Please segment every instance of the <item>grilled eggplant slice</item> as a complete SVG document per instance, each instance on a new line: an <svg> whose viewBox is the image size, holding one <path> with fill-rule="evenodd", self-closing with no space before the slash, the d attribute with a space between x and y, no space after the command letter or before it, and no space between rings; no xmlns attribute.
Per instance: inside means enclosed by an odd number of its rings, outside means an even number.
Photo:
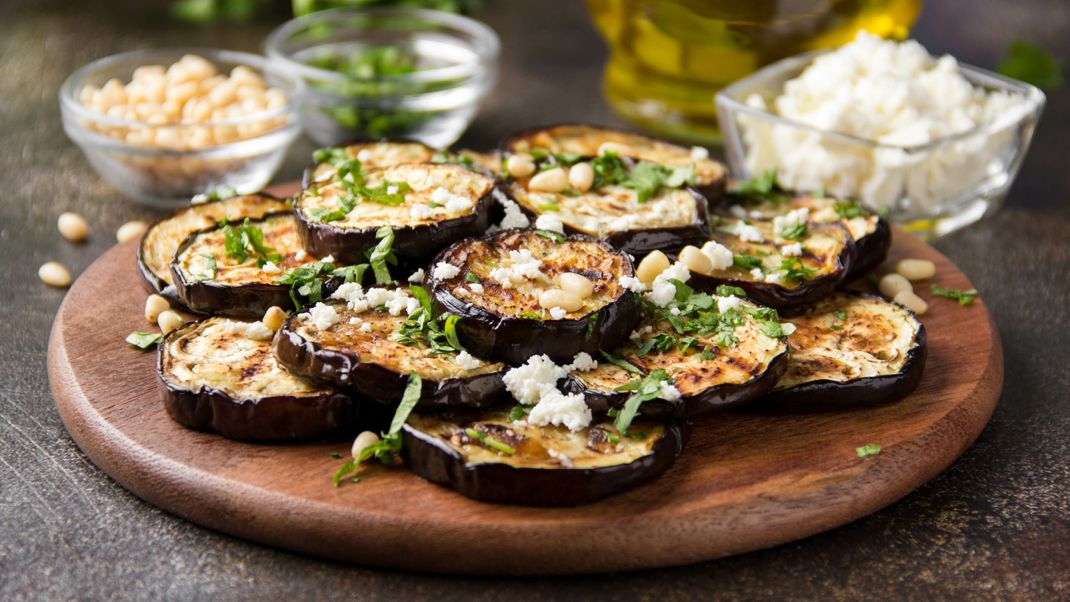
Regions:
<svg viewBox="0 0 1070 602"><path fill-rule="evenodd" d="M647 318L624 347L613 352L618 362L602 361L595 368L570 373L562 386L566 393L581 393L594 413L622 407L631 394L617 389L658 369L664 369L681 395L677 400L654 399L643 403L640 410L645 417L691 417L722 408L739 406L753 401L770 391L784 372L788 361L788 347L783 337L768 335L769 311L746 301L740 301L722 313L711 308L708 313L683 314L676 324L704 320L713 327L714 323L706 318L713 316L730 327L681 335L664 315L654 314ZM620 366L620 360L632 366L634 371Z"/></svg>
<svg viewBox="0 0 1070 602"><path fill-rule="evenodd" d="M253 194L190 205L154 223L140 241L137 254L138 272L149 290L167 297L173 301L179 301L170 269L170 264L178 248L187 237L194 232L212 227L218 222L226 219L239 221L246 217L257 219L269 213L283 212L289 209L287 202L265 194Z"/></svg>
<svg viewBox="0 0 1070 602"><path fill-rule="evenodd" d="M909 309L874 295L841 291L821 301L794 317L786 319L797 327L789 339L791 354L787 369L770 394L762 400L760 407L817 409L833 407L854 407L892 402L909 395L920 382L926 357L926 338L924 326Z"/></svg>
<svg viewBox="0 0 1070 602"><path fill-rule="evenodd" d="M848 279L863 276L881 264L887 257L892 241L891 227L887 221L875 212L866 209L854 201L837 199L830 197L808 193L776 195L775 199L753 197L740 199L739 203L722 204L712 211L718 215L765 220L771 220L790 211L805 208L809 210L810 220L816 223L828 223L839 222L847 228L854 240L855 254Z"/></svg>
<svg viewBox="0 0 1070 602"><path fill-rule="evenodd" d="M488 502L537 506L571 506L593 502L652 480L668 470L682 451L686 436L683 424L656 424L640 420L632 423L628 436L621 436L611 423L598 423L575 433L563 427L540 427L511 421L503 409L477 413L456 413L437 415L412 415L402 429L402 455L407 467L420 477L454 490L467 497Z"/></svg>
<svg viewBox="0 0 1070 602"><path fill-rule="evenodd" d="M348 212L346 202L353 199L352 179L333 178L315 183L298 196L294 208L302 241L308 252L317 255L331 255L351 264L363 261L365 251L376 244L375 233L383 226L392 227L395 237L393 251L403 263L423 262L449 244L466 237L482 234L489 225L491 193L494 189L494 178L455 164L423 164L398 165L368 170L358 177L364 189L380 189L381 194L373 196L359 194Z"/></svg>
<svg viewBox="0 0 1070 602"><path fill-rule="evenodd" d="M736 217L712 216L713 230L710 239L729 249L733 254L733 265L704 274L693 272L691 284L702 291L713 291L722 284L740 287L745 290L749 298L758 304L776 308L796 307L814 302L828 295L845 279L853 264L855 249L851 235L842 224L806 222L801 232L797 230L791 239L783 239L774 221L746 220Z"/></svg>
<svg viewBox="0 0 1070 602"><path fill-rule="evenodd" d="M707 153L634 133L579 124L563 124L555 126L526 130L510 136L502 146L507 153L521 153L542 152L590 157L598 156L603 146L608 143L619 156L660 164L669 167L684 167L694 165L696 173L695 189L712 202L718 201L724 195L727 171L724 165L707 157Z"/></svg>
<svg viewBox="0 0 1070 602"><path fill-rule="evenodd" d="M387 403L395 403L401 401L410 373L421 376L423 386L418 409L425 411L459 406L476 408L487 406L498 400L505 390L502 378L505 367L502 363L482 362L469 357L459 362L458 353L436 351L419 342L408 344L399 341L398 333L407 318L403 310L394 316L384 307L367 307L357 311L344 302L330 302L340 320L325 329L318 328L308 313L298 313L289 318L282 327L276 345L276 355L280 363L295 373Z"/></svg>
<svg viewBox="0 0 1070 602"><path fill-rule="evenodd" d="M225 232L219 227L200 231L190 235L180 246L171 264L172 275L180 301L193 310L202 313L216 313L238 317L259 318L270 306L293 307L289 286L276 283L277 279L291 269L319 260L303 251L293 214L286 212L251 221L249 225L262 231L264 245L280 256L273 268L267 265L258 267L258 254L250 253L243 261L228 254Z"/></svg>
<svg viewBox="0 0 1070 602"><path fill-rule="evenodd" d="M634 276L633 266L627 256L601 241L581 235L564 236L551 232L512 229L497 232L481 239L469 239L456 243L439 254L434 260L429 281L435 301L448 312L460 316L457 330L461 343L476 356L522 365L532 355L545 354L557 362L568 362L581 351L595 356L600 348L613 348L624 340L640 319L639 298L619 284L621 276ZM540 305L540 296L548 290L556 288L555 277L567 272L580 274L592 282L592 292L574 312L552 306L548 311Z"/></svg>
<svg viewBox="0 0 1070 602"><path fill-rule="evenodd" d="M317 157L325 160L315 161L307 167L303 175L302 184L303 188L308 188L312 185L329 181L337 176L337 166L344 161L359 161L364 169L392 167L396 165L430 163L438 151L420 143L400 141L368 141L329 147L317 151Z"/></svg>
<svg viewBox="0 0 1070 602"><path fill-rule="evenodd" d="M253 441L308 439L350 426L358 407L353 399L293 374L277 364L272 354L270 337L250 338L248 326L263 326L256 322L239 322L219 316L184 325L168 334L161 343L158 351L157 370L165 409L174 420L192 429L214 431L228 438Z"/></svg>

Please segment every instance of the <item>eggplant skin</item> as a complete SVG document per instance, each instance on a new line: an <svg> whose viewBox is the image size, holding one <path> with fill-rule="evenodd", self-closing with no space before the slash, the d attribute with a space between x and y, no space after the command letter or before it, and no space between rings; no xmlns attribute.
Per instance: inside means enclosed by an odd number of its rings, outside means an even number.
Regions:
<svg viewBox="0 0 1070 602"><path fill-rule="evenodd" d="M140 240L137 251L137 268L139 276L148 291L164 296L174 303L182 303L174 283L167 281L174 278L169 270L170 259L173 258L175 248L168 253L166 275L154 271L150 264L149 258L151 251L147 248L155 239L156 233L185 219L194 220L202 216L198 223L191 228L180 229L182 239L175 243L176 248L190 234L201 229L210 227L220 220L226 218L232 221L240 221L246 217L257 219L271 213L283 212L289 209L287 202L264 192L187 206L153 223ZM256 210L235 210L229 206L249 202Z"/></svg>
<svg viewBox="0 0 1070 602"><path fill-rule="evenodd" d="M607 128L589 124L561 123L527 129L511 134L502 142L501 147L505 153L525 152L531 148L541 148L555 152L563 152L586 156L596 156L598 147L607 142L617 143L635 147L636 152L622 154L629 157L638 158L657 163L692 162L690 148L634 132ZM722 163L706 158L695 189L711 203L719 202L726 192L727 171Z"/></svg>
<svg viewBox="0 0 1070 602"><path fill-rule="evenodd" d="M274 351L277 361L293 373L346 390L350 390L380 402L394 404L401 400L408 382L408 375L398 373L376 363L362 361L356 354L326 347L306 339L290 328L294 315L287 319L276 338ZM424 412L460 407L481 408L498 402L505 390L501 372L439 381L423 379L420 400L416 407Z"/></svg>
<svg viewBox="0 0 1070 602"><path fill-rule="evenodd" d="M349 429L357 415L357 404L350 396L327 389L318 395L275 395L249 399L237 399L216 388L204 386L193 389L185 387L169 378L165 365L165 347L171 341L203 323L203 321L185 325L167 335L159 346L156 369L158 385L164 406L169 416L178 423L195 430L215 432L227 438L246 441L287 441L308 439Z"/></svg>
<svg viewBox="0 0 1070 602"><path fill-rule="evenodd" d="M659 399L644 402L641 407L641 413L644 417L661 419L670 418L690 418L729 408L736 408L754 403L770 392L786 370L789 356L788 352L784 351L771 361L766 370L749 381L744 383L714 386L697 395L685 396L676 402L669 402ZM607 392L590 389L570 374L561 382L561 389L566 393L582 394L588 406L596 414L606 414L609 410L622 408L631 393L625 392Z"/></svg>
<svg viewBox="0 0 1070 602"><path fill-rule="evenodd" d="M855 257L847 275L847 279L852 279L862 277L874 270L886 260L892 244L892 230L887 220L880 216L877 221L874 231L855 241Z"/></svg>
<svg viewBox="0 0 1070 602"><path fill-rule="evenodd" d="M649 454L627 464L581 469L556 469L518 468L502 463L467 464L462 455L434 436L406 424L402 430L402 457L407 467L418 476L475 500L494 503L547 507L562 507L575 506L594 502L654 480L668 470L682 452L687 440L688 425L680 423L666 424L663 437L653 446Z"/></svg>
<svg viewBox="0 0 1070 602"><path fill-rule="evenodd" d="M927 357L927 336L924 326L912 311L900 305L894 304L906 313L916 322L917 330L913 345L907 353L907 358L898 373L867 377L846 381L823 379L806 382L787 388L772 391L748 409L766 410L811 411L838 410L881 405L901 400L912 393L921 381ZM842 292L841 295L875 299L890 303L879 296L865 293Z"/></svg>
<svg viewBox="0 0 1070 602"><path fill-rule="evenodd" d="M432 275L428 279L436 305L444 311L460 316L457 326L458 336L463 346L476 356L516 365L522 364L534 355L545 354L558 363L569 362L582 351L596 357L600 349L612 349L624 341L640 319L641 305L639 298L632 291L624 290L621 296L593 312L578 319L540 320L512 317L494 312L458 298ZM464 239L445 249L431 262L432 267L440 262L453 263L450 259L464 252L465 247L477 239ZM566 237L566 241L579 241L597 244L607 253L622 254L603 241L584 235L573 234ZM501 231L483 239L493 244L516 233L533 232L513 229ZM624 256L625 273L615 276L635 275L630 261Z"/></svg>

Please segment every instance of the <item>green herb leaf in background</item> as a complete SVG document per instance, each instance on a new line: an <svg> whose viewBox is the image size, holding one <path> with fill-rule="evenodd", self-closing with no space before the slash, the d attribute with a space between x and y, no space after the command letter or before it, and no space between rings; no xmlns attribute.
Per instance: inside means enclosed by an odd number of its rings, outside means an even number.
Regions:
<svg viewBox="0 0 1070 602"><path fill-rule="evenodd" d="M1046 91L1056 90L1063 86L1064 80L1061 65L1048 52L1036 45L1023 40L1017 40L1011 44L1006 56L997 66L997 70L1000 74L1032 84Z"/></svg>

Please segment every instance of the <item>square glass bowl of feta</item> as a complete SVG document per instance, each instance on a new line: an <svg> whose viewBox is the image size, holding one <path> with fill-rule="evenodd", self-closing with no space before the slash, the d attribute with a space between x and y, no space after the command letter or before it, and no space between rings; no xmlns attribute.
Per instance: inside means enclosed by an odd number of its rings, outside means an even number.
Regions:
<svg viewBox="0 0 1070 602"><path fill-rule="evenodd" d="M895 42L860 33L856 40L838 49L805 54L779 61L731 85L715 96L728 161L736 178L754 177L775 169L779 183L786 189L822 191L834 196L858 200L908 230L929 238L949 233L996 211L1002 204L1025 155L1046 100L1038 88L979 68L959 64L952 56L932 57L917 41Z"/></svg>

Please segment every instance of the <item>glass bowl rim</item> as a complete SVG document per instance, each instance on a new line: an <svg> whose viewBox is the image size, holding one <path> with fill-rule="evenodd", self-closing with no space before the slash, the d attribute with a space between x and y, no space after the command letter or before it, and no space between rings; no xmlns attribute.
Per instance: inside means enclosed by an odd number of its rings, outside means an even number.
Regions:
<svg viewBox="0 0 1070 602"><path fill-rule="evenodd" d="M269 34L264 43L265 53L269 61L275 61L305 78L322 81L341 82L354 80L405 83L420 83L453 79L459 79L458 87L479 74L485 65L496 61L500 55L501 41L496 32L486 24L466 16L428 9L383 7L338 8L319 11L289 20L278 27ZM418 17L430 22L455 28L471 36L475 41L474 48L478 60L471 63L421 70L406 74L389 75L363 80L294 60L288 54L281 51L279 46L297 30L307 25L327 21L333 18L347 16L381 16ZM446 34L456 39L456 34Z"/></svg>
<svg viewBox="0 0 1070 602"><path fill-rule="evenodd" d="M95 60L73 71L62 84L58 93L61 109L85 120L116 127L147 128L180 128L232 126L254 123L286 116L296 116L306 90L305 81L272 64L267 58L261 55L232 50L202 47L172 47L135 50L106 56ZM180 57L187 54L195 54L212 61L223 61L252 67L263 73L282 78L293 89L287 92L286 104L280 107L239 117L193 123L151 124L146 121L117 118L100 113L83 105L78 97L83 81L98 70L131 61L155 57ZM79 129L88 129L79 122Z"/></svg>
<svg viewBox="0 0 1070 602"><path fill-rule="evenodd" d="M742 96L757 83L777 77L787 72L803 68L819 56L832 52L835 48L819 50L788 57L768 65L722 89L715 96L719 116L735 121L734 112L741 112L776 124L810 132L840 141L880 149L896 150L910 154L927 152L946 145L982 134L990 135L1022 122L1041 112L1046 102L1046 95L1038 88L1028 83L1001 75L992 71L960 62L958 66L964 77L970 84L1020 94L1025 101L1025 105L1013 121L996 120L977 125L965 131L943 136L922 144L907 145L882 142L874 139L818 127L748 105Z"/></svg>

